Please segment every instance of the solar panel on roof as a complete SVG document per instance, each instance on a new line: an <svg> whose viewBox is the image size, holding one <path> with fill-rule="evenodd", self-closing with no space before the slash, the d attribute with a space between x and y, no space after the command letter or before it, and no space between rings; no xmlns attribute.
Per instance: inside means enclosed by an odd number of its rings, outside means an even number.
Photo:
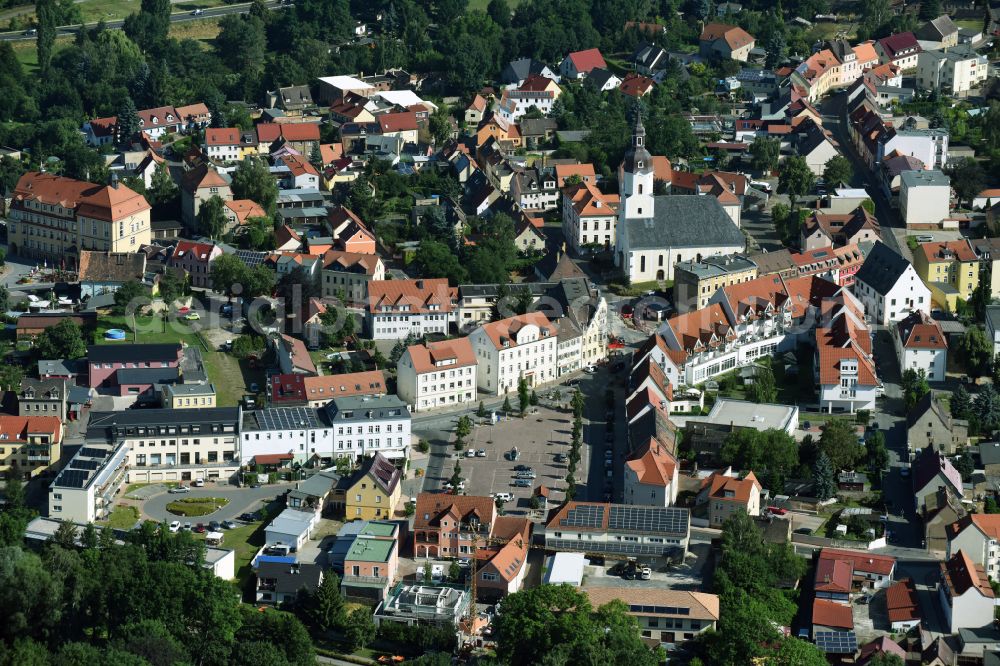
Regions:
<svg viewBox="0 0 1000 666"><path fill-rule="evenodd" d="M814 642L820 650L827 653L846 654L854 654L858 648L858 641L855 632L816 632Z"/></svg>
<svg viewBox="0 0 1000 666"><path fill-rule="evenodd" d="M621 506L615 505L610 507L609 530L669 533L682 533L687 531L687 512L678 509L658 507Z"/></svg>
<svg viewBox="0 0 1000 666"><path fill-rule="evenodd" d="M66 487L81 488L85 485L90 475L89 471L68 469L63 471L60 477L59 484Z"/></svg>
<svg viewBox="0 0 1000 666"><path fill-rule="evenodd" d="M79 452L80 456L95 458L104 458L107 452L105 450L88 447L83 447Z"/></svg>
<svg viewBox="0 0 1000 666"><path fill-rule="evenodd" d="M265 430L277 430L282 429L287 430L306 427L319 427L319 422L315 410L307 408L289 408L285 409L266 409L256 413L258 421Z"/></svg>
<svg viewBox="0 0 1000 666"><path fill-rule="evenodd" d="M571 508L567 513L565 518L560 522L564 526L569 526L595 528L600 528L603 524L605 506L601 505L583 505Z"/></svg>
<svg viewBox="0 0 1000 666"><path fill-rule="evenodd" d="M101 465L100 461L84 460L75 459L67 466L71 469L88 470L97 470Z"/></svg>
<svg viewBox="0 0 1000 666"><path fill-rule="evenodd" d="M244 250L239 250L234 253L236 257L249 267L254 267L262 264L267 256L267 253Z"/></svg>

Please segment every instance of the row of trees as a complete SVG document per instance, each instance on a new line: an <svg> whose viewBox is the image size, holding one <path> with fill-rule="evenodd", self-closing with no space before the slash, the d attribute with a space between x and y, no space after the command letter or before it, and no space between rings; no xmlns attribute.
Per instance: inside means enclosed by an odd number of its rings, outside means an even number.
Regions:
<svg viewBox="0 0 1000 666"><path fill-rule="evenodd" d="M573 410L573 422L571 436L571 448L568 457L567 474L565 478L567 486L565 493L566 501L572 501L577 491L577 485L575 474L581 459L583 418L583 412L585 405L585 399L578 387L573 393L571 399L571 406ZM614 428L613 422L608 422L608 428Z"/></svg>

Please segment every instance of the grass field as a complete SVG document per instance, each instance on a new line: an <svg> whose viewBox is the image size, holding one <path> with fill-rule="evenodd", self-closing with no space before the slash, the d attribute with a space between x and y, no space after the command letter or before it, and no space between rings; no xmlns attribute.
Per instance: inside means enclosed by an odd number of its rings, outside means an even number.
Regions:
<svg viewBox="0 0 1000 666"><path fill-rule="evenodd" d="M96 22L100 20L110 21L123 19L132 13L138 12L140 7L140 0L79 0L77 4L80 10L84 23ZM225 4L224 0L175 0L171 13L188 13L196 9L206 9L221 6ZM3 27L6 28L6 17L34 15L34 4L26 4L18 7L13 7L3 12Z"/></svg>
<svg viewBox="0 0 1000 666"><path fill-rule="evenodd" d="M485 12L489 4L490 0L469 0L467 7L467 11L481 10ZM522 0L507 0L507 4L512 11L520 4Z"/></svg>
<svg viewBox="0 0 1000 666"><path fill-rule="evenodd" d="M228 500L224 498L214 497L208 497L204 498L186 498L173 501L167 504L166 510L172 514L184 517L193 517L204 516L213 513L228 504Z"/></svg>
<svg viewBox="0 0 1000 666"><path fill-rule="evenodd" d="M102 523L114 529L129 530L135 525L139 518L138 510L132 506L119 505L114 507L108 521Z"/></svg>
<svg viewBox="0 0 1000 666"><path fill-rule="evenodd" d="M113 345L117 343L168 343L177 342L197 347L204 350L199 338L190 325L180 320L169 320L164 322L158 317L135 317L136 333L133 335L133 319L122 316L107 316L100 319L94 335L94 344L103 345ZM113 327L125 330L128 334L127 340L122 341L109 340L104 337L105 332Z"/></svg>

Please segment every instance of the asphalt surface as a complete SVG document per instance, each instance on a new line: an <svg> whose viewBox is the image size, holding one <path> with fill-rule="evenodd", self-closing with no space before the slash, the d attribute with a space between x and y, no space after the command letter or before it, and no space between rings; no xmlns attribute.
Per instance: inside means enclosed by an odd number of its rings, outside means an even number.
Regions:
<svg viewBox="0 0 1000 666"><path fill-rule="evenodd" d="M231 520L244 513L263 509L265 504L292 487L291 483L271 484L256 488L246 487L242 488L208 483L202 488L192 488L190 492L181 494L170 494L165 486L162 491L144 502L141 507L141 518L162 522L170 522L174 520L196 522L202 522ZM165 508L169 502L179 499L200 497L221 497L229 500L228 504L213 513L201 517L186 518L169 513Z"/></svg>
<svg viewBox="0 0 1000 666"><path fill-rule="evenodd" d="M228 5L221 7L204 9L200 14L196 15L191 12L176 12L171 14L170 23L177 23L215 18L232 14L243 14L249 12L250 3L234 5ZM25 30L0 33L0 41L23 41L38 39L36 34L27 34ZM63 26L57 29L57 36L75 35L80 29L80 25L73 26ZM113 20L105 23L105 27L109 29L121 29L125 20ZM282 7L280 0L266 0L265 3L268 8L274 9ZM83 24L83 28L91 28L97 26L97 22Z"/></svg>

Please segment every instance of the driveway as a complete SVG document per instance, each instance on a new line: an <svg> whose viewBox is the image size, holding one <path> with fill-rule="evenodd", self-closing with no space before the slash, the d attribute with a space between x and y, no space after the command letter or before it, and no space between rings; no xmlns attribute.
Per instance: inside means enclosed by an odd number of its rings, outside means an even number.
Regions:
<svg viewBox="0 0 1000 666"><path fill-rule="evenodd" d="M170 513L165 509L168 503L176 499L206 497L220 497L228 499L229 503L213 513L192 519L201 522L231 520L244 513L263 509L263 504L273 500L292 487L293 482L261 486L260 488L240 488L220 486L209 484L202 488L192 488L190 492L182 494L171 494L165 489L139 504L142 519L147 519L159 522L185 519Z"/></svg>

